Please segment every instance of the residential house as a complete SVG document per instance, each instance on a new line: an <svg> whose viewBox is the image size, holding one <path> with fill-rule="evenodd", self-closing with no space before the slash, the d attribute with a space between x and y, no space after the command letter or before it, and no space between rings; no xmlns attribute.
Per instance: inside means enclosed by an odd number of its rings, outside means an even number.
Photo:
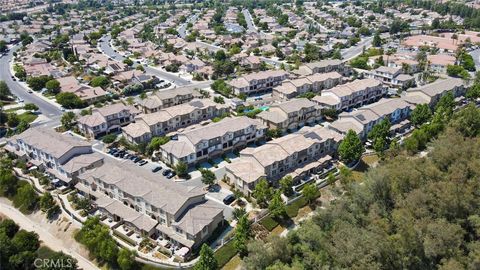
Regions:
<svg viewBox="0 0 480 270"><path fill-rule="evenodd" d="M121 130L121 127L129 124L134 121L134 117L139 114L139 111L135 108L131 106L127 106L121 103L117 103L112 105L108 105L105 107L93 109L91 114L80 117L77 121L77 126L80 132L86 136L94 138L102 137L107 134L118 132Z"/></svg>
<svg viewBox="0 0 480 270"><path fill-rule="evenodd" d="M341 135L331 130L320 126L314 127L305 127L297 132L270 141L261 146L253 148L246 148L240 152L240 157L226 166L226 177L235 188L246 194L251 194L260 180L265 179L270 182L273 186L278 186L278 180L287 175L291 176L296 184L303 179L307 179L311 174L320 172L329 165L336 152L338 144L342 139Z"/></svg>
<svg viewBox="0 0 480 270"><path fill-rule="evenodd" d="M43 127L34 127L28 129L22 133L11 137L4 148L8 151L29 162L32 166L36 166L41 170L46 172L59 181L67 185L71 185L76 182L78 175L89 169L100 166L103 162L103 156L93 152L92 145L70 134L61 134L52 129L48 129Z"/></svg>
<svg viewBox="0 0 480 270"><path fill-rule="evenodd" d="M324 89L328 89L333 87L341 83L343 77L338 72L334 71L335 72L322 73L318 73L295 79L287 80L283 81L282 84L273 88L272 95L275 99L280 100L287 100L311 91L317 93Z"/></svg>
<svg viewBox="0 0 480 270"><path fill-rule="evenodd" d="M149 96L138 103L138 107L146 114L156 112L162 109L181 104L188 102L196 98L203 98L199 91L192 87L187 86L168 90L158 91Z"/></svg>
<svg viewBox="0 0 480 270"><path fill-rule="evenodd" d="M348 83L336 86L330 89L323 90L320 96L316 96L311 100L328 109L334 109L337 111L347 110L377 101L386 94L386 89L379 80L370 78L352 81Z"/></svg>
<svg viewBox="0 0 480 270"><path fill-rule="evenodd" d="M258 120L244 116L233 118L226 118L219 122L180 132L175 139L168 142L160 147L161 159L167 163L173 165L183 162L189 165L194 165L202 161L206 161L213 158L218 157L228 152L240 149L251 143L263 140L265 137L267 127Z"/></svg>
<svg viewBox="0 0 480 270"><path fill-rule="evenodd" d="M454 97L458 97L464 95L466 92L466 87L464 81L460 78L449 77L445 79L437 79L435 82L418 87L407 90L403 97L405 101L411 104L417 105L418 104L427 104L433 108L435 106L442 96L450 92L452 93Z"/></svg>
<svg viewBox="0 0 480 270"><path fill-rule="evenodd" d="M313 102L305 98L301 98L299 99L295 99L278 104L272 105L269 109L258 114L256 118L260 120L270 129L275 129L284 132L298 129L306 125L313 125L321 120L321 113L320 106Z"/></svg>
<svg viewBox="0 0 480 270"><path fill-rule="evenodd" d="M280 85L282 81L288 78L288 73L282 70L270 70L266 71L262 71L248 74L238 78L234 79L227 83L233 88L234 95L244 94L248 96L254 94L266 93L272 90L276 86Z"/></svg>
<svg viewBox="0 0 480 270"><path fill-rule="evenodd" d="M228 106L215 103L209 99L193 99L190 102L165 108L153 113L140 115L135 118L135 123L132 123L122 128L123 135L130 143L140 143L150 141L152 137L158 136L162 136L166 134L191 125L220 116L228 111Z"/></svg>
<svg viewBox="0 0 480 270"><path fill-rule="evenodd" d="M105 165L86 172L80 176L81 181L75 186L79 192L92 198L92 203L97 210L117 224L114 228L120 226L124 226L144 237L154 240L161 240L168 241L179 247L186 247L190 250L200 247L224 221L223 208L219 205L206 200L205 193L201 187L192 187L184 185L165 179L160 179L149 171L128 162L109 161Z"/></svg>

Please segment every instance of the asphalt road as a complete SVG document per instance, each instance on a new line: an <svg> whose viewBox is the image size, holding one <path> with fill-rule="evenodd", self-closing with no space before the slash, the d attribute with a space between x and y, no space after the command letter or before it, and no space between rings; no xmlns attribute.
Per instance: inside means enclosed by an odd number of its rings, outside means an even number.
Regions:
<svg viewBox="0 0 480 270"><path fill-rule="evenodd" d="M62 111L56 106L33 93L28 93L28 89L27 89L21 84L17 81L14 81L11 76L10 67L10 62L13 57L13 52L17 50L19 46L12 48L8 54L0 58L0 79L6 82L9 87L11 92L19 98L24 100L25 103L32 103L36 104L39 108L40 112L49 118L55 119L60 117L62 115Z"/></svg>
<svg viewBox="0 0 480 270"><path fill-rule="evenodd" d="M350 60L361 54L363 50L363 47L367 48L371 46L373 39L373 37L367 37L359 42L356 46L351 47L344 50L342 50L341 55L342 53L342 58L345 60Z"/></svg>
<svg viewBox="0 0 480 270"><path fill-rule="evenodd" d="M198 14L194 14L188 18L187 19L185 23L181 24L177 31L180 37L184 39L186 36L186 29L188 25L188 23L192 23L192 24L197 20L199 15Z"/></svg>
<svg viewBox="0 0 480 270"><path fill-rule="evenodd" d="M242 12L243 13L246 20L247 26L248 31L255 32L257 32L257 29L253 21L253 19L248 9L243 9Z"/></svg>
<svg viewBox="0 0 480 270"><path fill-rule="evenodd" d="M176 75L147 66L143 66L147 74L155 75L156 77L168 80L179 86L187 85L192 83L191 82ZM103 53L109 57L117 61L121 62L126 58L120 54L113 49L110 45L111 36L106 34L100 41L100 47Z"/></svg>

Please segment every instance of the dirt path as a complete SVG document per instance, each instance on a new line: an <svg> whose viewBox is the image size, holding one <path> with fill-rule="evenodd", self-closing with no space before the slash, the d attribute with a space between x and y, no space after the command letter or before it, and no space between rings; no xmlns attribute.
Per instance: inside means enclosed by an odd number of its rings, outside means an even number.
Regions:
<svg viewBox="0 0 480 270"><path fill-rule="evenodd" d="M75 226L71 224L62 217L52 223L43 218L39 213L26 216L18 210L14 208L8 200L4 198L0 198L0 213L1 213L13 220L23 229L36 232L39 236L39 239L48 247L55 251L61 251L77 259L79 267L83 269L100 269L87 258L85 249L73 239L73 231Z"/></svg>

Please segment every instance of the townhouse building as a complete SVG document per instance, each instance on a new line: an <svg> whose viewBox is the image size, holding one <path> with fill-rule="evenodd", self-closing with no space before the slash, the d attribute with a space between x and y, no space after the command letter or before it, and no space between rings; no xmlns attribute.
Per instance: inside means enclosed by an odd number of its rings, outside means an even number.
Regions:
<svg viewBox="0 0 480 270"><path fill-rule="evenodd" d="M14 154L23 160L28 161L31 166L34 166L50 175L66 185L71 185L75 183L77 176L85 171L103 165L103 156L93 152L91 144L87 143L72 135L66 135L58 133L56 131L42 127L36 127L28 129L22 133L11 137L4 148L5 150Z"/></svg>
<svg viewBox="0 0 480 270"><path fill-rule="evenodd" d="M307 76L295 79L287 80L283 81L280 85L273 88L272 95L275 99L280 100L286 100L291 99L299 95L309 92L313 92L317 93L325 89L329 89L341 83L343 78L341 74L335 71L333 72L312 74Z"/></svg>
<svg viewBox="0 0 480 270"><path fill-rule="evenodd" d="M77 121L77 126L80 132L85 136L94 138L98 138L111 133L115 133L121 131L121 127L129 124L133 122L136 115L140 113L137 109L132 106L127 106L122 103L118 103L104 107L93 109L91 114L80 117Z"/></svg>
<svg viewBox="0 0 480 270"><path fill-rule="evenodd" d="M191 87L180 87L180 88L158 91L154 93L138 103L138 107L142 112L147 114L156 112L162 109L186 103L196 98L200 98L203 96L195 88Z"/></svg>
<svg viewBox="0 0 480 270"><path fill-rule="evenodd" d="M201 187L194 187L182 185L166 179L160 179L147 170L143 170L129 162L108 161L105 165L86 172L79 176L80 180L75 187L81 193L92 198L94 207L120 225L125 225L144 237L167 240L180 247L186 247L191 250L197 248L210 237L217 227L224 221L223 210L219 205L206 200L205 193Z"/></svg>
<svg viewBox="0 0 480 270"><path fill-rule="evenodd" d="M333 109L337 111L347 110L377 101L387 93L387 89L383 86L381 82L375 79L368 78L353 81L348 83L336 86L330 89L323 90L320 96L316 96L311 100L324 107L324 108Z"/></svg>
<svg viewBox="0 0 480 270"><path fill-rule="evenodd" d="M336 132L320 126L314 127L305 127L297 132L272 140L261 146L253 148L246 148L240 152L240 157L226 166L226 178L239 190L246 194L251 194L255 188L255 186L261 179L265 179L270 182L273 186L278 186L278 180L287 175L291 175L295 183L309 176L322 170L330 164L332 157L334 157L339 143L342 140L343 136Z"/></svg>
<svg viewBox="0 0 480 270"><path fill-rule="evenodd" d="M267 127L258 120L244 116L240 117L223 119L222 121L193 129L185 131L179 133L176 138L161 146L159 151L162 159L167 163L174 165L183 162L189 165L194 165L200 162L220 156L225 153L240 149L251 143L260 141L265 138Z"/></svg>
<svg viewBox="0 0 480 270"><path fill-rule="evenodd" d="M151 114L141 114L134 119L135 122L128 125L122 128L123 135L130 143L141 143L150 141L153 136L162 136L168 133L212 118L221 116L222 114L227 113L229 109L228 105L217 104L208 99L194 99L187 103L166 108Z"/></svg>
<svg viewBox="0 0 480 270"><path fill-rule="evenodd" d="M232 80L227 84L232 88L235 95L243 94L248 95L258 94L270 92L274 87L280 85L282 81L288 78L289 74L282 70L270 70L266 71L262 71L248 74L238 78Z"/></svg>
<svg viewBox="0 0 480 270"><path fill-rule="evenodd" d="M435 82L418 87L410 89L404 93L403 99L409 103L414 105L419 104L427 104L433 108L437 103L441 97L448 93L452 93L454 97L458 97L464 95L466 92L466 86L464 81L460 78L447 77L446 79L437 79Z"/></svg>
<svg viewBox="0 0 480 270"><path fill-rule="evenodd" d="M299 99L295 99L278 104L273 105L266 111L260 113L255 117L258 119L270 129L276 129L281 131L282 133L290 130L294 130L302 127L306 125L313 125L322 119L321 110L319 105L305 98L301 98Z"/></svg>
<svg viewBox="0 0 480 270"><path fill-rule="evenodd" d="M349 76L351 72L351 68L345 65L343 61L336 59L332 59L330 60L324 60L305 64L301 66L297 69L292 71L292 73L301 76L306 76L318 73L327 73L335 71L345 76Z"/></svg>
<svg viewBox="0 0 480 270"><path fill-rule="evenodd" d="M384 119L389 119L391 126L391 130L392 134L402 132L407 129L410 125L408 118L414 106L413 106L401 98L394 98L392 99L383 99L375 103L363 107L351 112L346 112L339 114L338 119L331 124L329 128L343 135L347 133L350 129L355 131L363 141L367 140L368 133L372 130L373 127Z"/></svg>
<svg viewBox="0 0 480 270"><path fill-rule="evenodd" d="M402 88L407 86L413 84L415 80L414 77L408 74L403 74L402 67L390 67L380 66L372 71L367 73L367 77L371 78L376 79L389 86L394 87Z"/></svg>
<svg viewBox="0 0 480 270"><path fill-rule="evenodd" d="M447 70L448 65L454 65L456 62L456 57L451 55L445 54L439 54L437 55L428 55L427 58L427 62L428 60L430 70L437 73L445 74Z"/></svg>

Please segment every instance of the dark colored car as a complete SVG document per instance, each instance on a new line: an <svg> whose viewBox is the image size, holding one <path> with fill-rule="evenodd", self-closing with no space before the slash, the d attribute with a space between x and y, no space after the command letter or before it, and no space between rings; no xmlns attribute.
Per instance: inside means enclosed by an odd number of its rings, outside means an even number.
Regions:
<svg viewBox="0 0 480 270"><path fill-rule="evenodd" d="M154 171L154 173L159 171L163 168L161 166L157 166L153 168L152 171L153 173Z"/></svg>
<svg viewBox="0 0 480 270"><path fill-rule="evenodd" d="M234 195L232 194L227 195L223 200L223 203L226 205L230 205L235 199Z"/></svg>
<svg viewBox="0 0 480 270"><path fill-rule="evenodd" d="M169 179L170 179L174 177L176 174L174 171L172 171L165 177Z"/></svg>
<svg viewBox="0 0 480 270"><path fill-rule="evenodd" d="M167 169L162 172L163 176L167 176L170 172L173 172L169 169Z"/></svg>
<svg viewBox="0 0 480 270"><path fill-rule="evenodd" d="M140 162L142 159L140 157L136 157L133 161L135 163Z"/></svg>

